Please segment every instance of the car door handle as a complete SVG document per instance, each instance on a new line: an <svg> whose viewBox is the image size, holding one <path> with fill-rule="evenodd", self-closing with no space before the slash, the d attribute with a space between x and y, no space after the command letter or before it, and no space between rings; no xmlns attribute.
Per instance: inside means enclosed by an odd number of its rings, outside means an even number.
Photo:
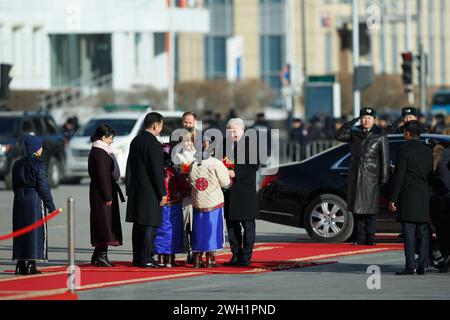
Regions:
<svg viewBox="0 0 450 320"><path fill-rule="evenodd" d="M348 176L348 172L340 172L339 175L342 176Z"/></svg>

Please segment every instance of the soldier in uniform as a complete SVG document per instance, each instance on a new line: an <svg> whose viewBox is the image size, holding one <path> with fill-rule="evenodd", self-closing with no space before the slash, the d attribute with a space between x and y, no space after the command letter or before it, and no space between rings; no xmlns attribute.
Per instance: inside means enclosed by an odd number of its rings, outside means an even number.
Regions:
<svg viewBox="0 0 450 320"><path fill-rule="evenodd" d="M417 108L413 107L403 107L401 113L402 111L402 118L397 121L392 125L391 129L391 133L399 134L403 134L404 125L409 121L417 121L419 116L419 112ZM429 128L425 126L421 127L422 132L420 133L425 133L429 131Z"/></svg>
<svg viewBox="0 0 450 320"><path fill-rule="evenodd" d="M357 237L355 245L375 245L376 217L379 210L379 201L380 185L388 183L389 163L389 146L386 134L375 124L376 112L373 108L362 108L360 112L360 116L345 124L336 132L335 139L341 142L347 142L351 144L351 163L348 178L348 185L347 204L348 210L353 213L356 225ZM358 121L362 123L358 126L354 126Z"/></svg>

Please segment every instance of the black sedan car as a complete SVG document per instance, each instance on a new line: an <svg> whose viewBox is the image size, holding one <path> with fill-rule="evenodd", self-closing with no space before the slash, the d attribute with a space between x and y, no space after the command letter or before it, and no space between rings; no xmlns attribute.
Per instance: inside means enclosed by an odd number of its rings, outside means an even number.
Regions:
<svg viewBox="0 0 450 320"><path fill-rule="evenodd" d="M34 134L43 140L44 148L42 159L46 165L49 185L50 187L54 188L58 187L64 171L64 166L66 157L64 136L51 115L44 112L0 112L0 180L4 180L6 189L12 189L12 168L14 162L25 154L25 150L23 142L27 134Z"/></svg>
<svg viewBox="0 0 450 320"><path fill-rule="evenodd" d="M341 144L300 162L281 165L276 175L263 176L259 192L259 205L260 219L285 225L305 228L310 237L317 241L324 242L343 242L347 240L353 235L354 227L354 220L352 214L346 210L347 177L351 157L349 144ZM395 221L395 216L388 211L386 195L388 186L385 187L380 198L380 211L377 217L377 232L400 232L400 224ZM391 165L395 164L396 157L399 146L405 142L402 135L389 135ZM437 143L442 142L450 143L450 136L425 134L420 137L423 142L431 148Z"/></svg>

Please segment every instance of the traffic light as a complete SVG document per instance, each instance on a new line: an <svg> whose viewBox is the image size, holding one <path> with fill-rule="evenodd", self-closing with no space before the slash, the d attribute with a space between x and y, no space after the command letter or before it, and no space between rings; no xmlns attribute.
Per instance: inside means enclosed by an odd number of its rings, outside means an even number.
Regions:
<svg viewBox="0 0 450 320"><path fill-rule="evenodd" d="M402 79L404 84L407 85L412 85L413 83L413 56L412 52L408 51L409 52L405 52L401 53L402 59L403 59L402 66L403 73L402 74Z"/></svg>
<svg viewBox="0 0 450 320"><path fill-rule="evenodd" d="M10 93L9 89L9 85L12 79L9 75L9 73L12 67L12 65L8 64L0 64L0 100L9 98L9 93Z"/></svg>

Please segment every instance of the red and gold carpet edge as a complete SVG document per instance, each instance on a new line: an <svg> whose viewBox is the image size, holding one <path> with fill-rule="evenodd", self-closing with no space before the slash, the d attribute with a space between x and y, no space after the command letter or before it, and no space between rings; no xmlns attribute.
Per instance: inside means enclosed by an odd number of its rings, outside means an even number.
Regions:
<svg viewBox="0 0 450 320"><path fill-rule="evenodd" d="M380 244L376 246L354 246L350 244L288 243L260 243L255 245L252 262L249 267L226 267L222 264L229 259L231 254L227 252L218 253L216 258L219 268L207 268L195 269L190 265L181 264L177 268L143 269L134 267L128 262L114 262L116 266L111 268L100 268L94 267L89 264L82 264L78 266L76 279L77 291L90 290L115 286L128 285L147 282L179 279L183 278L219 274L236 274L263 273L335 263L335 261L319 261L345 256L367 254L403 249L403 244ZM40 269L44 272L38 275L22 276L16 276L0 279L0 299L43 299L47 300L70 299L76 299L76 295L67 292L68 275L66 266L55 266Z"/></svg>

